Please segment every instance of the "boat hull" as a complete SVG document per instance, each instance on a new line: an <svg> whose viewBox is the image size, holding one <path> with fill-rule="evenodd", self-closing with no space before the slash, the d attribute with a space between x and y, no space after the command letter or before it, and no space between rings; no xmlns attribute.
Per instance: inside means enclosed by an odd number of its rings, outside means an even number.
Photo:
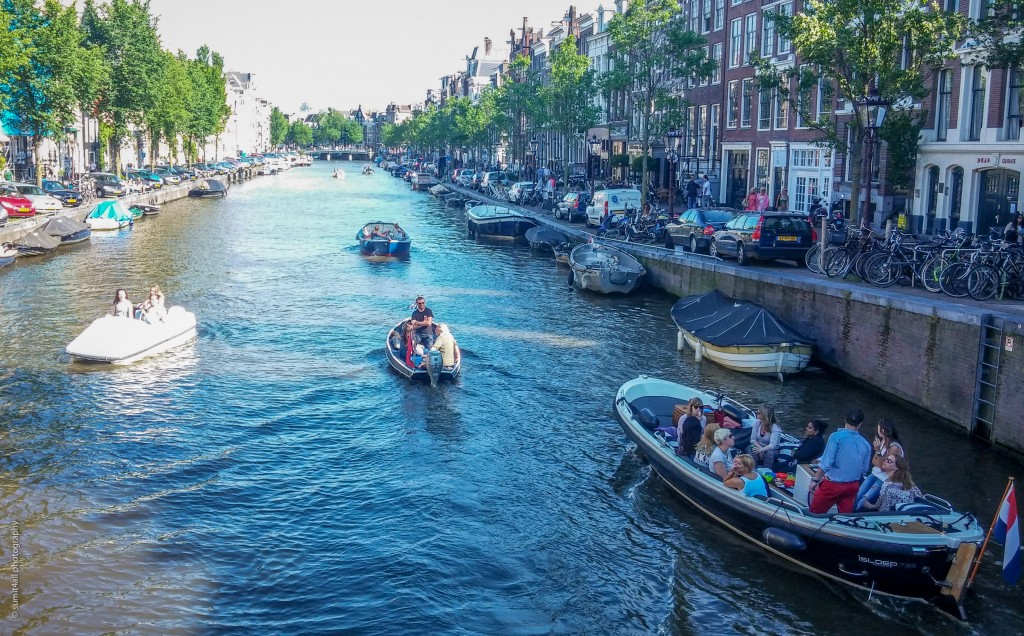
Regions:
<svg viewBox="0 0 1024 636"><path fill-rule="evenodd" d="M122 228L127 227L131 224L131 220L121 220L105 218L90 218L85 221L89 226L91 230L98 231L114 231Z"/></svg>
<svg viewBox="0 0 1024 636"><path fill-rule="evenodd" d="M356 237L359 242L359 248L361 253L368 256L382 256L400 258L405 258L410 255L411 239L399 240L369 240L361 239L358 233Z"/></svg>
<svg viewBox="0 0 1024 636"><path fill-rule="evenodd" d="M385 352L389 365L397 372L408 379L435 385L443 381L453 382L461 373L461 351L456 341L455 348L455 363L452 368L413 368L406 365L402 349L393 349L391 342L393 333L403 334L407 320L403 320L388 332L388 336L385 343Z"/></svg>
<svg viewBox="0 0 1024 636"><path fill-rule="evenodd" d="M701 340L688 331L679 329L679 338L693 349L697 362L706 358L726 368L744 373L770 375L798 373L807 367L812 357L813 345L800 343L769 345L749 345L720 347Z"/></svg>
<svg viewBox="0 0 1024 636"><path fill-rule="evenodd" d="M74 361L82 362L121 365L128 364L163 352L186 343L196 337L196 319L194 314L179 307L173 307L168 311L166 322L151 325L140 320L104 316L96 320L66 347L65 351Z"/></svg>
<svg viewBox="0 0 1024 636"><path fill-rule="evenodd" d="M90 228L85 228L81 230L68 235L59 237L62 245L72 244L84 241L91 237L92 229Z"/></svg>
<svg viewBox="0 0 1024 636"><path fill-rule="evenodd" d="M483 205L475 205L467 210L467 227L469 235L473 237L504 241L514 241L523 240L527 231L538 224L534 221L503 206Z"/></svg>
<svg viewBox="0 0 1024 636"><path fill-rule="evenodd" d="M642 378L625 383L617 393L613 406L616 419L626 434L660 477L678 496L708 517L764 550L810 572L860 589L868 593L936 600L943 589L936 582L946 578L961 542L979 544L985 535L972 516L966 523L957 520L960 514L872 513L816 515L772 487L768 500L752 499L722 485L718 478L686 458L678 457L664 439L638 421L636 414L644 404L653 405L660 401L659 416L671 418L672 403L685 403L689 397L702 396L705 405L714 404L716 396L674 383ZM946 531L936 530L932 522L949 525Z"/></svg>

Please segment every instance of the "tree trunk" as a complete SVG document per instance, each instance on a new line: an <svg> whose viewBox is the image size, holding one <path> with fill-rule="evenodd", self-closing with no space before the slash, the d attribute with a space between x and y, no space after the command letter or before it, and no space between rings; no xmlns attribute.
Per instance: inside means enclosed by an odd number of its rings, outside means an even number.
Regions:
<svg viewBox="0 0 1024 636"><path fill-rule="evenodd" d="M861 130L860 134L855 134L853 138L858 139L851 146L848 151L848 159L850 163L851 194L850 203L850 221L859 226L862 222L863 208L859 200L862 188L861 183L863 176L863 133Z"/></svg>
<svg viewBox="0 0 1024 636"><path fill-rule="evenodd" d="M641 181L641 210L643 206L648 200L649 188L647 177L647 163L650 152L650 129L651 111L648 107L643 116L642 149L642 169L640 177Z"/></svg>
<svg viewBox="0 0 1024 636"><path fill-rule="evenodd" d="M33 136L33 155L35 167L35 179L36 185L40 187L42 186L43 172L40 161L41 158L40 153L42 143L42 139L41 135L37 134Z"/></svg>

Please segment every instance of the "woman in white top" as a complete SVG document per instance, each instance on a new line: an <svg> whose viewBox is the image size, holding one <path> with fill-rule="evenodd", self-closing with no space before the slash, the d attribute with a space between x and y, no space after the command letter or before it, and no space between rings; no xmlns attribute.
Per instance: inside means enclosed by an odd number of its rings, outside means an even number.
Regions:
<svg viewBox="0 0 1024 636"><path fill-rule="evenodd" d="M762 404L759 408L757 414L758 423L754 426L751 436L751 453L759 467L772 468L778 453L781 440L782 429L776 421L774 409L769 404Z"/></svg>
<svg viewBox="0 0 1024 636"><path fill-rule="evenodd" d="M153 285L150 290L149 297L139 305L136 311L136 317L152 324L163 321L166 316L166 311L164 303L164 297L160 290L159 286Z"/></svg>
<svg viewBox="0 0 1024 636"><path fill-rule="evenodd" d="M716 447L709 458L708 463L709 470L720 477L724 480L732 465L729 453L735 442L732 432L728 429L722 428L715 432L714 437Z"/></svg>
<svg viewBox="0 0 1024 636"><path fill-rule="evenodd" d="M116 290L113 305L112 313L114 317L132 318L133 314L133 305L128 299L126 291L120 288Z"/></svg>
<svg viewBox="0 0 1024 636"><path fill-rule="evenodd" d="M871 472L863 481L858 492L855 502L854 511L873 509L866 504L873 504L877 501L883 485L888 480L889 476L883 469L884 460L889 456L905 457L905 451L902 445L894 422L888 419L880 419L877 425L876 435L873 441L874 453L872 457L872 467Z"/></svg>

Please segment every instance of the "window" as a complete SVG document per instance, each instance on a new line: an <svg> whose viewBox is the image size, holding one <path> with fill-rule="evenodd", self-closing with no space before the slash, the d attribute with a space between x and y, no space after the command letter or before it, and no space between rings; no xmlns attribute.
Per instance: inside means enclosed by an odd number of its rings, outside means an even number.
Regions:
<svg viewBox="0 0 1024 636"><path fill-rule="evenodd" d="M719 31L724 28L725 6L725 0L715 0L714 23L714 30Z"/></svg>
<svg viewBox="0 0 1024 636"><path fill-rule="evenodd" d="M1006 140L1019 141L1021 137L1022 115L1022 99L1024 99L1024 74L1020 67L1010 69L1008 81L1007 114L1007 129Z"/></svg>
<svg viewBox="0 0 1024 636"><path fill-rule="evenodd" d="M738 100L739 82L735 80L728 82L727 123L727 128L736 128L739 116L738 109Z"/></svg>
<svg viewBox="0 0 1024 636"><path fill-rule="evenodd" d="M712 59L714 63L714 68L712 73L711 82L713 84L717 84L721 82L721 78L723 59L723 43L715 43L712 48Z"/></svg>
<svg viewBox="0 0 1024 636"><path fill-rule="evenodd" d="M818 115L820 120L831 115L833 110L834 91L832 81L826 78L820 78L818 84Z"/></svg>
<svg viewBox="0 0 1024 636"><path fill-rule="evenodd" d="M746 16L746 43L744 59L744 63L750 64L757 51L757 13L751 13Z"/></svg>
<svg viewBox="0 0 1024 636"><path fill-rule="evenodd" d="M710 81L710 76L701 76L700 83L701 86L705 86L709 85ZM711 52L709 47L703 47L704 58L709 60L713 58L711 58Z"/></svg>
<svg viewBox="0 0 1024 636"><path fill-rule="evenodd" d="M702 26L701 33L707 33L711 31L712 23L712 0L703 0L702 7L702 18L701 22Z"/></svg>
<svg viewBox="0 0 1024 636"><path fill-rule="evenodd" d="M958 12L959 0L944 0L943 5L944 10L951 13L955 13Z"/></svg>
<svg viewBox="0 0 1024 636"><path fill-rule="evenodd" d="M779 95L776 95L775 130L783 130L788 129L788 119L789 105L788 100L784 99Z"/></svg>
<svg viewBox="0 0 1024 636"><path fill-rule="evenodd" d="M707 119L708 109L707 105L701 105L699 108L699 114L697 122L697 125L699 129L697 150L696 157L707 157L707 140L704 131L707 126Z"/></svg>
<svg viewBox="0 0 1024 636"><path fill-rule="evenodd" d="M761 57L769 57L774 54L775 40L775 27L774 12L769 10L763 13L762 26Z"/></svg>
<svg viewBox="0 0 1024 636"><path fill-rule="evenodd" d="M913 53L913 42L909 32L903 35L901 55L901 70L909 70L913 65L914 58Z"/></svg>
<svg viewBox="0 0 1024 636"><path fill-rule="evenodd" d="M815 121L813 109L811 89L803 85L802 78L807 66L801 68L801 78L798 78L797 93L796 116L795 128L806 128L809 122Z"/></svg>
<svg viewBox="0 0 1024 636"><path fill-rule="evenodd" d="M701 0L690 0L690 30L697 34L700 30L700 6Z"/></svg>
<svg viewBox="0 0 1024 636"><path fill-rule="evenodd" d="M980 141L981 132L984 119L984 109L986 85L986 79L984 73L984 66L978 65L973 67L972 80L971 103L970 117L968 135L968 141Z"/></svg>
<svg viewBox="0 0 1024 636"><path fill-rule="evenodd" d="M751 114L753 98L753 78L746 78L742 80L741 91L741 103L740 126L744 128L751 128L751 122L752 114Z"/></svg>
<svg viewBox="0 0 1024 636"><path fill-rule="evenodd" d="M757 149L755 163L755 186L767 188L768 182L769 150L766 148L762 149Z"/></svg>
<svg viewBox="0 0 1024 636"><path fill-rule="evenodd" d="M937 83L938 83L935 108L936 116L936 141L945 141L947 138L947 133L949 126L952 89L952 71L948 69L942 71L938 74Z"/></svg>
<svg viewBox="0 0 1024 636"><path fill-rule="evenodd" d="M697 157L698 138L701 133L699 123L696 119L696 107L690 106L687 110L687 122L689 134L688 141L688 145L685 151L687 157Z"/></svg>
<svg viewBox="0 0 1024 636"><path fill-rule="evenodd" d="M717 151L718 133L720 122L720 104L713 104L710 109L709 132L709 139L708 144L709 157L713 157L717 156Z"/></svg>
<svg viewBox="0 0 1024 636"><path fill-rule="evenodd" d="M790 53L792 46L792 41L780 34L779 37L778 51L780 55L786 54ZM788 3L781 6L779 12L782 16L792 17L793 13L793 3Z"/></svg>
<svg viewBox="0 0 1024 636"><path fill-rule="evenodd" d="M772 118L772 91L769 89L764 89L759 92L759 107L758 130L770 130Z"/></svg>
<svg viewBox="0 0 1024 636"><path fill-rule="evenodd" d="M738 67L742 63L743 27L742 18L738 18L731 21L730 28L730 68Z"/></svg>

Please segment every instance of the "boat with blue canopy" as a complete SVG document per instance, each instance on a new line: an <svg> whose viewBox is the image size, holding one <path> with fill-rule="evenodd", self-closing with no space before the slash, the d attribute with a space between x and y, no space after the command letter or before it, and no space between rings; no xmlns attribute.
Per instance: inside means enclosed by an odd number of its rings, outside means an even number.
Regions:
<svg viewBox="0 0 1024 636"><path fill-rule="evenodd" d="M133 215L122 200L109 200L100 202L92 212L86 217L85 221L92 230L116 230L131 225L133 221Z"/></svg>

